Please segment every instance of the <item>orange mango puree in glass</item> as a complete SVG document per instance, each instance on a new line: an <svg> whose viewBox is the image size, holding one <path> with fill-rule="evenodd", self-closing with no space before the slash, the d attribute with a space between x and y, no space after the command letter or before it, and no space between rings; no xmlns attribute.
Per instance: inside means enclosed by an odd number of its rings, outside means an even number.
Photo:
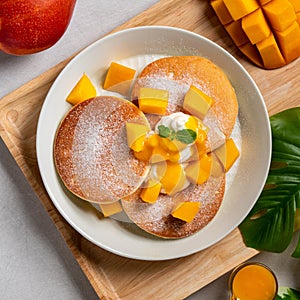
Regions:
<svg viewBox="0 0 300 300"><path fill-rule="evenodd" d="M232 295L231 300L270 300L275 299L277 292L277 281L274 274L266 266L259 264L246 264L242 267L233 272L231 279L231 291Z"/></svg>

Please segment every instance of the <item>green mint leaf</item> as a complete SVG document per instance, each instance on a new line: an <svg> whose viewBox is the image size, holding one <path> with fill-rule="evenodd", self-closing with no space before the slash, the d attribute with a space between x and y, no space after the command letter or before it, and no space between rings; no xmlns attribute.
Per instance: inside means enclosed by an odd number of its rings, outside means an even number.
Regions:
<svg viewBox="0 0 300 300"><path fill-rule="evenodd" d="M176 134L176 139L183 143L188 144L193 143L196 139L197 136L195 131L194 131L190 129L181 129L183 130L179 130Z"/></svg>
<svg viewBox="0 0 300 300"><path fill-rule="evenodd" d="M159 136L163 137L164 138L168 138L170 136L171 132L170 128L167 127L163 125L159 125L158 128L159 132Z"/></svg>

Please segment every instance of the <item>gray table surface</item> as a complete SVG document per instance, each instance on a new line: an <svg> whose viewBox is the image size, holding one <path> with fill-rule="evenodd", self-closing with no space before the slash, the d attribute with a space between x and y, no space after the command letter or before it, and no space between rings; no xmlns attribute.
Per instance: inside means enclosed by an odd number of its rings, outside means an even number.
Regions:
<svg viewBox="0 0 300 300"><path fill-rule="evenodd" d="M23 175L1 139L0 140L0 228L1 232L0 245L0 299L4 300L19 299L25 300L30 299L97 299L98 297L57 230ZM14 90L93 42L97 39L157 2L157 0L129 1L119 0L78 0L76 6L73 17L67 31L61 40L50 49L34 55L19 57L11 56L0 52L0 99ZM280 254L264 253L258 255L251 260L265 263L275 271L280 284L300 289L300 260L294 259L290 257L293 247ZM229 274L225 275L189 297L190 300L199 299L227 299L227 282Z"/></svg>

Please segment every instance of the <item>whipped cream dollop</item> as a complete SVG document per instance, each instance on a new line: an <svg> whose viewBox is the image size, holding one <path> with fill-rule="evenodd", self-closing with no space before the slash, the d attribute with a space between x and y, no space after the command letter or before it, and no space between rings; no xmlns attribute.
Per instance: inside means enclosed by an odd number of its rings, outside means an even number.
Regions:
<svg viewBox="0 0 300 300"><path fill-rule="evenodd" d="M163 116L160 120L156 125L154 130L156 134L160 134L160 126L167 128L171 131L170 132L176 133L182 130L188 129L193 130L197 135L197 121L195 121L191 115L186 114L182 112L177 112L166 116ZM185 164L189 161L196 149L194 141L187 144L183 147L177 150L180 156L180 158L178 161L184 168ZM156 164L151 165L150 178L154 179L159 180L159 176L157 173L157 168ZM189 180L187 178L182 182L181 182L180 186L177 186L177 192L186 189L190 184ZM161 192L164 193L164 189L162 189Z"/></svg>
<svg viewBox="0 0 300 300"><path fill-rule="evenodd" d="M155 127L155 133L159 134L159 126L163 125L164 126L170 129L171 131L176 132L181 131L179 130L190 129L195 130L195 128L189 128L188 125L189 121L192 116L189 115L182 112L176 112L169 115L165 116L162 117ZM191 143L179 151L180 156L179 163L184 163L184 162L188 161L192 154L191 147L193 143Z"/></svg>
<svg viewBox="0 0 300 300"><path fill-rule="evenodd" d="M192 116L182 113L184 112L176 112L166 116L163 116L157 124L156 123L155 130L157 134L159 132L158 127L161 125L165 126L169 128L174 131L178 131L180 130L187 129L186 125L189 120L189 118Z"/></svg>

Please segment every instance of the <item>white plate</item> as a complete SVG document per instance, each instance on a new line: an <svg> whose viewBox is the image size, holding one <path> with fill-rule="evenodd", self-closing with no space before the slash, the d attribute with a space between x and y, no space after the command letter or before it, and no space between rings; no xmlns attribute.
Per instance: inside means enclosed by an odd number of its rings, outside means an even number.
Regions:
<svg viewBox="0 0 300 300"><path fill-rule="evenodd" d="M116 254L131 258L147 260L166 260L185 256L204 249L216 243L238 226L248 213L259 196L267 176L271 155L271 133L267 111L262 97L254 82L245 70L230 54L214 43L203 37L191 32L176 28L155 26L133 28L112 34L96 42L77 55L65 68L57 78L50 90L46 98L40 114L37 131L37 157L40 170L47 192L58 210L67 221L82 235L95 244ZM166 240L157 238L144 234L133 225L107 218L99 220L90 204L76 198L66 192L58 178L53 161L53 141L58 124L71 106L64 99L85 71L99 89L105 72L112 61L121 61L139 68L143 66L145 62L158 57L171 55L197 55L207 57L226 72L236 91L239 103L239 120L241 125L242 145L241 155L234 180L230 187L226 190L225 197L219 211L213 220L202 230L190 237L177 240Z"/></svg>

